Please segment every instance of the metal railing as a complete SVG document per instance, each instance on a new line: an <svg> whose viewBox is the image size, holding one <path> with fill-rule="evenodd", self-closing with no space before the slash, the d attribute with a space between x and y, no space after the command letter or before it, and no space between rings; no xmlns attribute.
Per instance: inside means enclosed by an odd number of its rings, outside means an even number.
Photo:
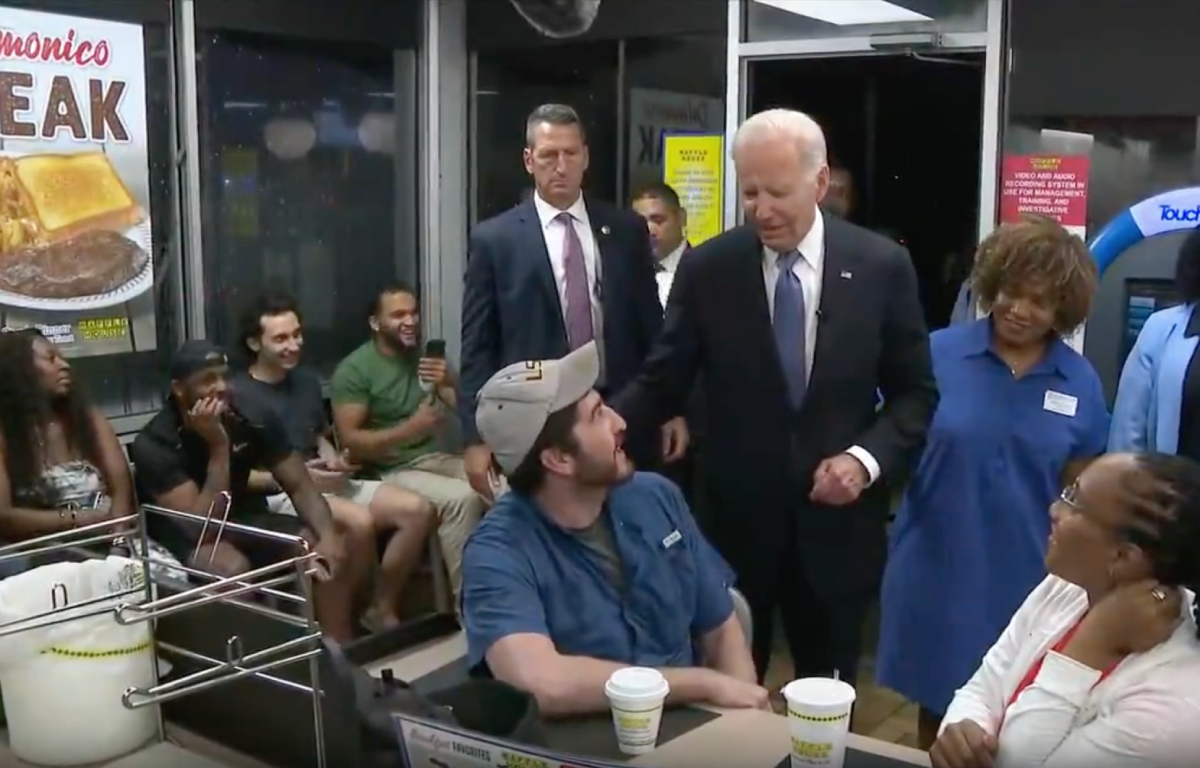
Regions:
<svg viewBox="0 0 1200 768"><path fill-rule="evenodd" d="M317 768L327 768L320 677L321 632L314 613L313 577L325 566L304 538L229 522L229 496L221 493L203 516L146 504L134 514L0 547L0 561L66 555L76 558L103 558L115 549L128 551L128 558L141 564L140 585L72 603L64 584L51 585L51 609L0 624L0 637L108 614L122 626L149 622L154 660L153 685L126 689L120 703L131 710L154 706L250 677L311 696ZM238 635L232 634L225 641L225 659L218 659L154 639L155 620L219 602L301 625L305 634L247 654ZM214 549L227 534L263 539L300 554L228 578L198 568L204 548ZM168 519L174 524L200 529L189 563L181 564L152 557L148 531L152 515ZM157 660L159 650L205 667L167 682L160 681ZM158 599L157 588L173 586L167 578L156 580L158 569L186 574L192 580L206 582ZM306 661L309 685L268 674L273 670ZM298 605L301 615L295 618L252 601L257 595ZM157 710L159 741L166 739L162 710ZM291 583L298 587L298 594L274 588ZM206 564L213 563L211 551Z"/></svg>

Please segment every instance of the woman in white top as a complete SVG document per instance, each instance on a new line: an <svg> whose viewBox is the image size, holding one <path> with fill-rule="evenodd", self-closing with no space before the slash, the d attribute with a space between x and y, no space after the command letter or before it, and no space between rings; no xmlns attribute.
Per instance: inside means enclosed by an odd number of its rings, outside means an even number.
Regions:
<svg viewBox="0 0 1200 768"><path fill-rule="evenodd" d="M1197 634L1195 593L1200 582L1200 465L1186 458L1161 454L1109 454L1093 462L1052 507L1053 527L1046 561L1050 576L1029 595L969 682L957 692L945 716L939 737L930 752L934 768L1102 768L1196 766L1200 757L1200 639Z"/></svg>

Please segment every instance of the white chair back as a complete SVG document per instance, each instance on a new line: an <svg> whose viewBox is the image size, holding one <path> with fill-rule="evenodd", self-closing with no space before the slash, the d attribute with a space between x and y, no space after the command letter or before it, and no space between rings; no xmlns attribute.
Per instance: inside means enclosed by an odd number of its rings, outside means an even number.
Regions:
<svg viewBox="0 0 1200 768"><path fill-rule="evenodd" d="M729 590L734 607L735 614L742 628L748 644L752 644L753 632L753 622L749 605L745 597L735 588L730 587Z"/></svg>

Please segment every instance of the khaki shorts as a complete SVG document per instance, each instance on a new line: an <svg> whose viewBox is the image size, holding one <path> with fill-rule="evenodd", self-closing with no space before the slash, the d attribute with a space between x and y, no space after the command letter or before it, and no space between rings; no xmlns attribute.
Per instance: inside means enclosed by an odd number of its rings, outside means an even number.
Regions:
<svg viewBox="0 0 1200 768"><path fill-rule="evenodd" d="M328 497L334 497L341 498L362 506L369 506L382 482L373 480L358 480L350 479L341 491L324 495ZM278 514L296 516L296 511L290 498L284 492L266 497L268 512Z"/></svg>

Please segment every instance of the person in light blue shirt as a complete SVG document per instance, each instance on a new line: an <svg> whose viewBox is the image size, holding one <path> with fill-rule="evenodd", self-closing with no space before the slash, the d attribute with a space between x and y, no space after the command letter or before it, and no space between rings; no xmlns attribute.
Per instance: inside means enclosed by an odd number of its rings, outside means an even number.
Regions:
<svg viewBox="0 0 1200 768"><path fill-rule="evenodd" d="M1183 455L1200 462L1200 356L1196 352L1200 338L1200 318L1195 311L1200 298L1200 228L1192 232L1181 245L1176 263L1175 290L1181 304L1154 313L1147 318L1124 365L1117 390L1108 449L1113 452L1158 452Z"/></svg>
<svg viewBox="0 0 1200 768"><path fill-rule="evenodd" d="M1001 226L981 244L970 282L989 317L933 333L930 348L941 398L925 446L908 485L892 531L890 554L881 592L881 635L877 658L877 681L920 705L919 742L927 750L956 689L966 683L1029 592L1044 578L1044 556L1050 529L1050 506L1088 461L1104 451L1109 420L1100 380L1090 363L1061 340L1086 319L1097 283L1097 269L1084 243L1051 220L1038 218Z"/></svg>
<svg viewBox="0 0 1200 768"><path fill-rule="evenodd" d="M542 713L554 717L608 710L604 687L612 672L626 666L653 667L667 679L672 703L702 702L729 708L765 707L768 693L757 684L750 648L731 599L732 571L703 537L677 487L659 475L634 472L624 453L624 420L606 405L594 388L600 368L595 343L588 343L560 360L518 363L500 370L481 388L476 413L477 427L512 490L501 496L468 540L463 557L462 615L472 672L488 673L537 697Z"/></svg>

